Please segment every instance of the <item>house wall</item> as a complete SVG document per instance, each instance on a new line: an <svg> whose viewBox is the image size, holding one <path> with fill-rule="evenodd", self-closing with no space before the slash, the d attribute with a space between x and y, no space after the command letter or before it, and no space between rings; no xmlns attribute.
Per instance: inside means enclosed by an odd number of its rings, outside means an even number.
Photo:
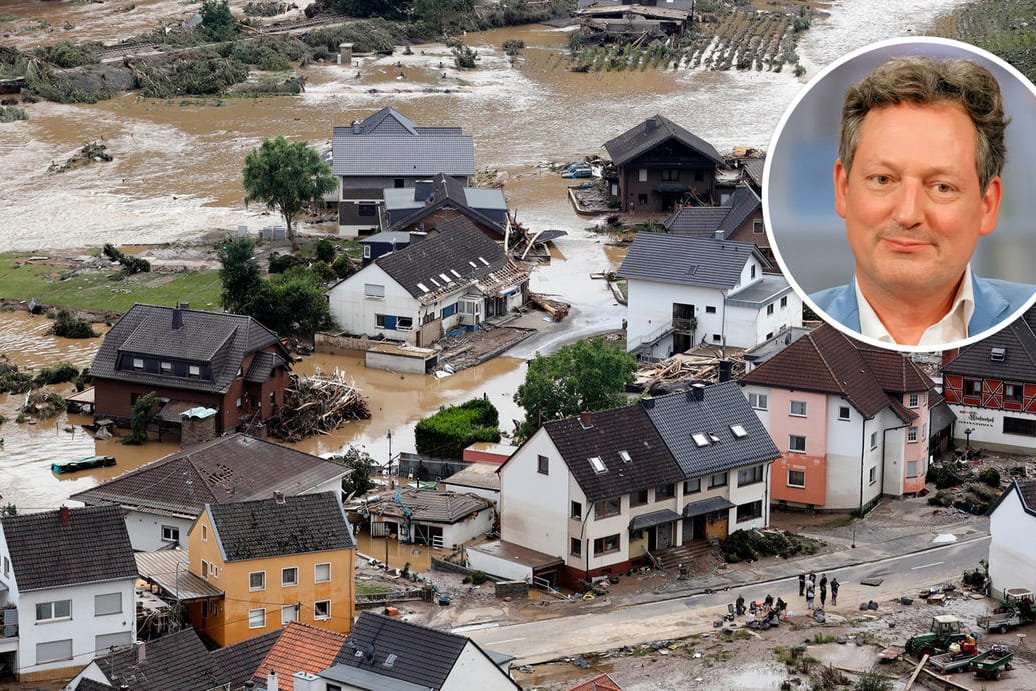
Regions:
<svg viewBox="0 0 1036 691"><path fill-rule="evenodd" d="M655 213L667 210L664 205L665 197L654 189L663 183L663 169L680 168L679 184L687 185L691 193L703 202L708 204L712 199L715 164L694 154L690 154L689 160L679 157L663 162L654 155L658 148L619 168L618 173L622 207L622 211L631 211L631 201L635 212ZM640 171L643 167L647 170L646 181L640 181ZM702 171L702 181L695 180L695 170Z"/></svg>
<svg viewBox="0 0 1036 691"><path fill-rule="evenodd" d="M420 324L420 307L418 302L380 267L372 264L332 287L328 293L330 311L339 327L350 334L372 336L381 335L390 340L407 342L416 346L416 329ZM377 327L376 314L411 317L415 328L410 331ZM367 297L364 290L367 284L384 286L384 297Z"/></svg>
<svg viewBox="0 0 1036 691"><path fill-rule="evenodd" d="M19 616L18 667L19 679L24 682L68 677L92 661L98 648L97 637L117 635L127 644L136 641L135 579L129 579L20 593L18 604ZM37 662L37 644L69 639L72 641L72 659L41 663ZM61 620L37 622L35 617L37 604L72 599L71 618ZM116 593L120 594L121 612L99 616L95 615L95 596Z"/></svg>
<svg viewBox="0 0 1036 691"><path fill-rule="evenodd" d="M362 233L376 232L381 225L381 218L384 206L383 189L393 188L397 179L403 179L403 187L410 188L415 186L416 181L429 179L428 175L414 176L391 176L339 176L339 235L345 237L355 237ZM357 201L376 203L378 208L375 216L359 216ZM463 184L467 184L467 176L453 176L454 179Z"/></svg>
<svg viewBox="0 0 1036 691"><path fill-rule="evenodd" d="M989 575L994 593L1001 596L1005 588L1026 588L1036 593L1036 540L1028 539L1019 539L1019 536L1032 536L1036 531L1036 517L1025 512L1013 484L1009 490L1011 494L998 505L990 517Z"/></svg>
<svg viewBox="0 0 1036 691"><path fill-rule="evenodd" d="M531 583L533 576L533 567L518 563L506 558L468 549L466 553L469 567L504 579Z"/></svg>
<svg viewBox="0 0 1036 691"><path fill-rule="evenodd" d="M448 548L464 544L470 540L482 536L493 527L495 512L493 508L489 507L471 516L463 518L452 524L437 524L442 526L444 545Z"/></svg>
<svg viewBox="0 0 1036 691"><path fill-rule="evenodd" d="M738 485L738 470L731 470L728 480L729 493L728 498L731 503L735 504L735 508L729 510L727 535L739 529L747 530L767 527L769 523L770 507L770 473L772 464L763 464L763 477L762 481L744 485ZM738 512L736 507L751 503L757 501L762 501L762 515L757 518L737 521Z"/></svg>
<svg viewBox="0 0 1036 691"><path fill-rule="evenodd" d="M766 256L772 257L768 237L765 232L764 220L761 206L754 213L731 234L728 239L736 241L753 243L762 250Z"/></svg>
<svg viewBox="0 0 1036 691"><path fill-rule="evenodd" d="M789 288L787 292L762 305L751 307L728 303L726 310L726 345L733 347L749 348L770 339L774 336L795 326L801 326L802 300ZM766 314L770 303L774 308L773 314ZM781 307L781 298L785 298L785 306Z"/></svg>
<svg viewBox="0 0 1036 691"><path fill-rule="evenodd" d="M502 539L546 554L567 557L569 552L568 537L571 529L568 519L570 497L581 494L564 461L546 432L541 428L500 468L501 494L500 516ZM538 455L548 457L548 475L538 473ZM585 501L582 510L587 510Z"/></svg>
<svg viewBox="0 0 1036 691"><path fill-rule="evenodd" d="M715 336L722 338L724 301L722 290L642 280L630 280L628 288L627 331L627 349L630 353L648 339L652 339L671 327L673 320L673 304L683 304L694 305L694 316L698 322L691 342L695 344L704 340L708 343L721 343ZM651 356L662 358L672 355L672 338L665 338L653 350ZM715 313L707 313L707 307L715 307Z"/></svg>
<svg viewBox="0 0 1036 691"><path fill-rule="evenodd" d="M218 614L202 618L200 606L192 606L189 612L192 624L222 647L281 628L281 606L299 604L297 621L342 633L349 633L355 610L354 580L355 550L349 549L305 553L259 560L224 562L211 525L211 518L207 512L199 517L189 536L190 571L200 577L202 559L218 567L218 576L205 579L225 592L225 599L218 604ZM298 586L281 586L281 568L298 567ZM266 589L253 591L249 587L249 574L256 571L266 571ZM266 609L266 626L254 628L249 627L249 611L253 609ZM320 584L314 581L315 564L330 563L331 580ZM314 603L330 600L330 618L317 619L314 614ZM207 532L207 540L202 539L203 526Z"/></svg>
<svg viewBox="0 0 1036 691"><path fill-rule="evenodd" d="M971 445L1002 452L1029 454L1036 445L1036 436L1005 430L1005 419L1012 419L1036 427L1036 384L1032 383L975 377L967 378L980 383L981 391L980 395L971 395L964 392L964 376L957 374L945 374L944 379L944 397L957 418L953 431L955 442L968 444L969 436ZM1008 384L1021 388L1022 394L1019 401L1005 395L1005 388ZM965 430L972 430L970 435L965 434Z"/></svg>
<svg viewBox="0 0 1036 691"><path fill-rule="evenodd" d="M768 413L763 422L782 455L772 467L772 499L794 505L823 507L829 503L827 461L829 432L827 419L828 409L826 394L771 388L768 393ZM804 488L788 485L789 471L804 472ZM805 437L805 453L791 450L791 439L792 435ZM794 416L790 413L792 401L806 403L806 417ZM765 387L748 386L745 391L766 392Z"/></svg>
<svg viewBox="0 0 1036 691"><path fill-rule="evenodd" d="M483 691L512 691L517 687L500 668L499 668L469 640L458 656L452 668L440 688L444 691L469 691L474 688Z"/></svg>
<svg viewBox="0 0 1036 691"><path fill-rule="evenodd" d="M126 513L124 518L132 548L136 551L156 551L160 549L168 549L172 543L162 539L163 526L169 526L179 529L180 538L179 543L185 549L188 545L188 534L194 521L193 517L170 516L135 510L131 510Z"/></svg>

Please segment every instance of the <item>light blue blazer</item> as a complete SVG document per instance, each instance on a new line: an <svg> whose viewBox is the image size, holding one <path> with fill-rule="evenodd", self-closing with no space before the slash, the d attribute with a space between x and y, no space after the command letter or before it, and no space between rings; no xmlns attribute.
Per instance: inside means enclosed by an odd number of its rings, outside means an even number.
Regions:
<svg viewBox="0 0 1036 691"><path fill-rule="evenodd" d="M977 335L995 326L1025 305L1036 292L1036 285L1022 284L996 279L987 279L976 276L973 272L972 277L975 309L968 325L968 336ZM810 295L811 299L832 319L855 331L860 332L859 312L853 281L849 283L820 291Z"/></svg>

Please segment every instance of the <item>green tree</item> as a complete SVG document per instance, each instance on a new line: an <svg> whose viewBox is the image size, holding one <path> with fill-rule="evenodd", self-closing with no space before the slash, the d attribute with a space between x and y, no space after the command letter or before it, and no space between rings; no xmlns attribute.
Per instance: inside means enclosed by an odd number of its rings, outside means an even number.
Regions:
<svg viewBox="0 0 1036 691"><path fill-rule="evenodd" d="M437 27L443 32L449 23L458 21L462 19L474 10L474 0L416 0L414 4L414 14L416 18Z"/></svg>
<svg viewBox="0 0 1036 691"><path fill-rule="evenodd" d="M246 193L245 203L261 202L271 209L278 209L285 221L288 235L294 250L298 251L298 243L292 223L308 204L320 202L324 194L335 190L337 182L330 166L322 160L319 153L304 141L289 143L282 135L273 139L264 139L261 146L247 154L243 171L243 183Z"/></svg>
<svg viewBox="0 0 1036 691"><path fill-rule="evenodd" d="M296 266L264 282L249 312L252 317L281 336L310 336L317 331L335 328L323 286L317 276L306 267Z"/></svg>
<svg viewBox="0 0 1036 691"><path fill-rule="evenodd" d="M140 445L146 442L148 438L148 429L159 413L159 408L156 404L157 400L157 393L153 391L139 397L134 404L134 412L130 423L131 435L121 441L126 445Z"/></svg>
<svg viewBox="0 0 1036 691"><path fill-rule="evenodd" d="M621 406L626 402L623 393L625 386L633 381L636 370L636 360L624 350L621 344L611 344L601 337L565 345L553 355L545 356L537 355L529 364L525 380L514 395L514 401L525 409L526 417L518 432L520 439L528 438L545 421L577 415L582 412L592 412Z"/></svg>
<svg viewBox="0 0 1036 691"><path fill-rule="evenodd" d="M237 32L237 28L229 6L228 0L203 0L200 13L202 20L202 28L211 40L218 41L231 40Z"/></svg>
<svg viewBox="0 0 1036 691"><path fill-rule="evenodd" d="M477 441L499 442L500 438L498 410L486 399L473 399L460 405L443 408L433 415L418 422L415 428L415 444L418 453L437 457L462 459L464 448Z"/></svg>
<svg viewBox="0 0 1036 691"><path fill-rule="evenodd" d="M250 314L252 303L261 290L263 282L262 272L255 255L255 242L249 237L232 238L228 236L217 250L217 255L222 264L220 275L222 286L221 303L224 310L237 314Z"/></svg>
<svg viewBox="0 0 1036 691"><path fill-rule="evenodd" d="M332 0L331 4L332 10L354 17L379 17L387 19L398 19L403 18L405 9L402 7L407 4L398 0Z"/></svg>
<svg viewBox="0 0 1036 691"><path fill-rule="evenodd" d="M351 445L344 453L333 455L330 460L343 465L348 469L342 480L342 492L348 495L360 496L364 494L375 485L371 480L375 460L368 453L361 451Z"/></svg>

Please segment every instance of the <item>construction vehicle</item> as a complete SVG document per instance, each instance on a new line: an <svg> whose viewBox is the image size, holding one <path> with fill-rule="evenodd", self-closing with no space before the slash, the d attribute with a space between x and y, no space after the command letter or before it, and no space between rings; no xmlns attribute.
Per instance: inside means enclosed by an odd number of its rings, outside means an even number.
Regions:
<svg viewBox="0 0 1036 691"><path fill-rule="evenodd" d="M400 494L401 488L396 490L394 497L395 501L403 510L406 521L405 527L400 526L400 537L403 544L412 544L412 513L402 500Z"/></svg>
<svg viewBox="0 0 1036 691"><path fill-rule="evenodd" d="M951 645L963 641L967 636L964 630L964 621L953 615L938 615L933 618L928 632L916 635L907 640L905 649L908 654L920 657L926 654L930 656L948 651Z"/></svg>
<svg viewBox="0 0 1036 691"><path fill-rule="evenodd" d="M1033 593L1026 588L1010 588L1005 590L1003 599L1000 604L991 614L978 618L977 622L980 627L989 632L1005 633L1009 630L1020 625L1031 623L1036 619L1036 610Z"/></svg>

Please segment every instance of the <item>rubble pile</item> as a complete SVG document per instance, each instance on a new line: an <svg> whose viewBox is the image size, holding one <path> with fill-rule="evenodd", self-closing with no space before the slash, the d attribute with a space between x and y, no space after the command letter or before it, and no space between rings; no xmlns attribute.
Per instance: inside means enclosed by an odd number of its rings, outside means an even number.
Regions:
<svg viewBox="0 0 1036 691"><path fill-rule="evenodd" d="M336 368L331 374L317 372L309 378L291 374L291 383L285 390L284 404L278 417L269 422L269 434L292 444L316 433L327 434L350 420L371 418L367 402L356 388L346 380L345 375Z"/></svg>
<svg viewBox="0 0 1036 691"><path fill-rule="evenodd" d="M657 393L665 393L666 389L676 384L694 381L699 382L719 382L720 362L730 361L730 379L740 378L744 373L743 349L733 348L724 349L708 347L700 347L686 353L677 354L658 363L642 364L635 377L634 386L646 394L651 393L657 388Z"/></svg>

